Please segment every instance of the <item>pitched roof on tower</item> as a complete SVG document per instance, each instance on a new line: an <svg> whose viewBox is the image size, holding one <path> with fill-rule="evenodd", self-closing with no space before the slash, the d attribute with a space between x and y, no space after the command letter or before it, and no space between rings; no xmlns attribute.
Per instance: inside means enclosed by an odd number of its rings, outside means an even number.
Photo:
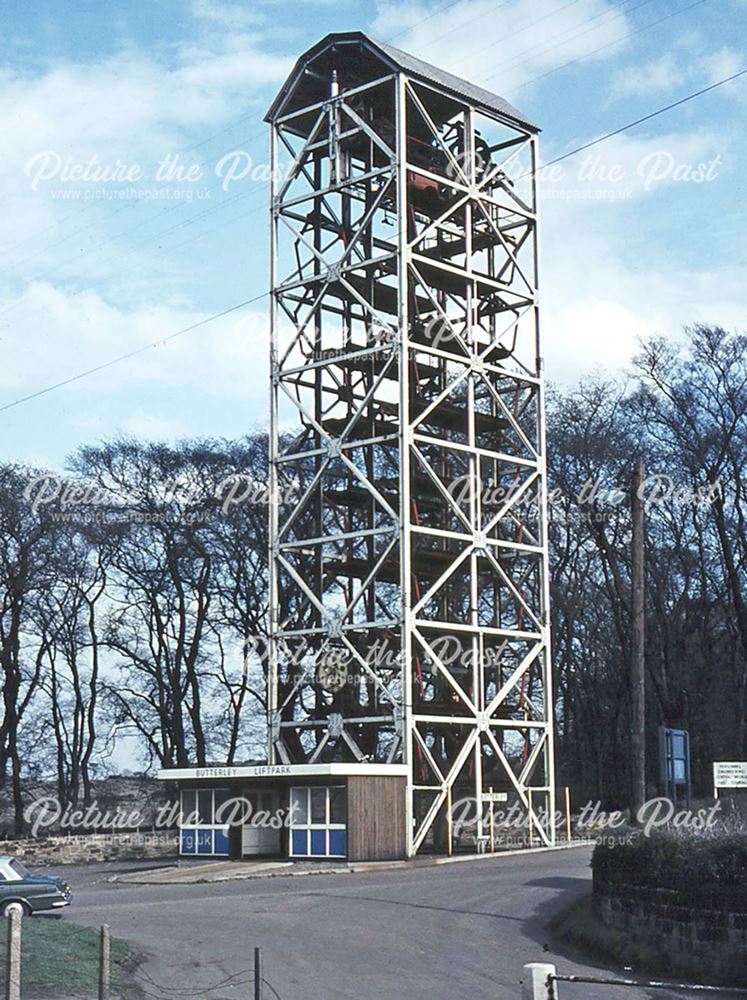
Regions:
<svg viewBox="0 0 747 1000"><path fill-rule="evenodd" d="M335 51L341 54L356 47L379 59L393 71L399 70L425 83L433 85L476 107L493 113L522 129L535 133L540 130L505 99L485 89L385 43L374 40L361 31L330 33L305 52L297 61L265 116L265 121L272 121L283 107L298 81L310 68L313 63L330 51Z"/></svg>

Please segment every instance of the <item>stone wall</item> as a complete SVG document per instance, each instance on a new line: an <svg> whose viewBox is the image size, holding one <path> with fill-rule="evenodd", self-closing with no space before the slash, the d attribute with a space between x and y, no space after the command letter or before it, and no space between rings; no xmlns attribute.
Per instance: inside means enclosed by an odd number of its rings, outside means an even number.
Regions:
<svg viewBox="0 0 747 1000"><path fill-rule="evenodd" d="M635 885L594 873L594 909L599 919L607 926L623 930L636 942L654 948L669 961L671 972L690 977L693 982L700 982L706 977L727 982L733 985L747 986L747 899L738 895L720 899L714 892L709 908L688 905L687 891Z"/></svg>
<svg viewBox="0 0 747 1000"><path fill-rule="evenodd" d="M0 841L0 853L15 856L30 868L41 865L72 864L118 860L175 858L178 851L178 833L174 830L151 832L131 832L65 835Z"/></svg>

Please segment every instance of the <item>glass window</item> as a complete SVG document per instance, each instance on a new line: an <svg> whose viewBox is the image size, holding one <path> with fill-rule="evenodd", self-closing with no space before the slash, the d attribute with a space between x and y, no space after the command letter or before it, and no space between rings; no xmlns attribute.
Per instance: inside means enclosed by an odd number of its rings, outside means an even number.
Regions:
<svg viewBox="0 0 747 1000"><path fill-rule="evenodd" d="M181 806L182 818L181 822L185 825L194 824L196 820L195 814L196 806L196 794L194 790L182 790L181 795Z"/></svg>
<svg viewBox="0 0 747 1000"><path fill-rule="evenodd" d="M28 870L22 863L15 859L10 860L10 866L16 874L17 874L23 879L27 878L30 874Z"/></svg>
<svg viewBox="0 0 747 1000"><path fill-rule="evenodd" d="M227 807L221 810L221 807L231 799L231 792L227 789L216 789L214 792L214 809L212 822L226 824L230 820L231 807Z"/></svg>
<svg viewBox="0 0 747 1000"><path fill-rule="evenodd" d="M326 856L327 852L326 847L326 840L327 834L326 830L321 830L313 829L310 831L311 839L311 845L310 854L313 856Z"/></svg>
<svg viewBox="0 0 747 1000"><path fill-rule="evenodd" d="M345 856L346 852L346 831L343 829L330 829L329 834L329 856Z"/></svg>
<svg viewBox="0 0 747 1000"><path fill-rule="evenodd" d="M308 789L304 788L293 788L291 791L291 815L293 826L301 826L305 825L309 822L308 815Z"/></svg>
<svg viewBox="0 0 747 1000"><path fill-rule="evenodd" d="M296 830L298 829L292 831L292 854L298 856L304 856L308 854L307 837L307 830Z"/></svg>
<svg viewBox="0 0 747 1000"><path fill-rule="evenodd" d="M311 824L323 824L327 821L326 812L327 789L324 787L314 787L310 789L311 807Z"/></svg>
<svg viewBox="0 0 747 1000"><path fill-rule="evenodd" d="M291 820L291 855L302 857L344 857L346 853L346 791L344 786L291 787L290 798L293 809Z"/></svg>
<svg viewBox="0 0 747 1000"><path fill-rule="evenodd" d="M345 824L346 818L345 789L342 787L334 787L329 789L330 814L329 819L331 824Z"/></svg>
<svg viewBox="0 0 747 1000"><path fill-rule="evenodd" d="M229 823L233 813L232 806L228 804L221 815L221 807L232 801L233 794L230 788L199 788L181 790L181 818L180 853L185 854L212 855L225 856L229 854Z"/></svg>
<svg viewBox="0 0 747 1000"><path fill-rule="evenodd" d="M199 789L197 795L198 819L198 823L202 825L210 824L213 822L212 789Z"/></svg>

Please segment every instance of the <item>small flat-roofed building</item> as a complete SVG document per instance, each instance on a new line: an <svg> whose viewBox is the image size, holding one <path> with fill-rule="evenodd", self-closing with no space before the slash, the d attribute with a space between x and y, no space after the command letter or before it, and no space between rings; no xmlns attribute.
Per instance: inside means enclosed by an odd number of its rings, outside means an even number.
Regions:
<svg viewBox="0 0 747 1000"><path fill-rule="evenodd" d="M264 856L309 859L387 860L406 857L404 810L407 769L403 764L375 765L348 763L276 765L256 764L169 769L159 772L159 778L177 782L180 805L180 852L181 856L242 858Z"/></svg>

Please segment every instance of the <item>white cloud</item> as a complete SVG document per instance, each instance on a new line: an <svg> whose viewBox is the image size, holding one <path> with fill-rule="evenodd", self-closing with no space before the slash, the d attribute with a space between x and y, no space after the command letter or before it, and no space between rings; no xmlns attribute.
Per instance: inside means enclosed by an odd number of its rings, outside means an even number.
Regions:
<svg viewBox="0 0 747 1000"><path fill-rule="evenodd" d="M127 434L138 438L158 441L179 439L188 436L190 431L182 421L172 419L143 410L139 410L126 418L123 424L123 429Z"/></svg>
<svg viewBox="0 0 747 1000"><path fill-rule="evenodd" d="M718 324L728 329L744 329L746 268L699 271L683 268L666 271L631 270L609 254L609 247L591 248L582 235L565 251L580 264L576 269L568 268L557 255L549 254L543 303L544 350L547 376L551 381L573 383L583 374L599 369L615 374L626 368L636 350L638 337L653 335L676 337L684 325L700 322Z"/></svg>
<svg viewBox="0 0 747 1000"><path fill-rule="evenodd" d="M6 398L26 394L164 338L205 318L205 314L181 306L118 308L91 291L73 295L40 281L27 287L17 300L21 310L11 332L3 331L5 362L0 370L0 385ZM196 393L228 402L244 398L248 391L265 392L268 366L257 363L257 358L265 356L268 342L267 315L259 306L256 311L229 315L75 383L70 391L99 394L155 387L172 391Z"/></svg>
<svg viewBox="0 0 747 1000"><path fill-rule="evenodd" d="M619 136L599 145L597 169L607 170L619 165L625 178L617 184L599 178L585 182L578 177L578 164L587 153L568 161L568 174L556 187L569 193L567 200L545 194L541 202L542 292L544 347L548 379L570 383L596 368L618 373L636 352L638 337L656 334L675 337L683 325L699 321L740 329L746 305L747 267L717 265L708 242L694 244L689 218L705 218L719 198L718 186L729 182L729 138L706 130L689 133L672 133L653 137ZM673 172L711 159L717 154L724 155L712 181L673 181ZM674 165L667 178L646 186L654 157L666 154ZM630 201L614 207L603 196L619 189L629 191ZM666 206L657 205L658 198L667 198ZM681 242L671 235L681 230Z"/></svg>
<svg viewBox="0 0 747 1000"><path fill-rule="evenodd" d="M682 323L703 320L738 326L743 316L747 271L684 260L692 230L683 229L683 245L670 246L656 232L656 196L694 190L693 182L674 182L674 167L710 161L718 153L729 171L730 137L714 126L689 133L621 135L564 164L564 177L541 194L543 324L548 377L564 381L599 366L616 368L627 364L639 335L656 332L673 335ZM268 87L280 81L291 61L268 55L259 37L250 34L255 14L221 0L194 2L192 9L201 34L178 49L170 65L131 49L92 64L58 63L33 76L0 69L0 125L5 135L0 172L6 176L5 204L11 208L0 228L9 243L70 214L76 229L93 220L93 237L99 235L95 214L78 216L74 206L31 193L23 165L34 152L51 148L78 159L96 153L103 162L118 158L150 165L257 106L257 132ZM260 302L255 311L219 320L47 396L32 410L31 417L62 414L72 440L109 436L118 429L152 438L249 429L267 418L268 341L266 314ZM178 255L162 255L164 271L153 266L154 258L139 250L126 261L119 283L110 281L118 263L108 264L123 241L105 247L92 278L107 279L106 291L59 281L62 270L55 250L45 254L34 272L45 278L9 294L0 315L0 390L7 401L164 337L205 317L193 307L194 284L186 284ZM467 0L432 17L432 4L406 3L380 5L371 33L385 38L405 29L393 43L510 97L528 79L616 40L624 45L630 22L608 0L581 0L563 10L556 0ZM729 73L740 57L728 48L703 57L700 42L686 53L679 46L636 71L621 84L662 93L693 78L706 83ZM627 242L648 237L660 256L649 266L639 266L625 253ZM668 176L646 187L644 162L663 152L673 160ZM634 224L624 207L618 212L605 202L622 192L639 201L640 213ZM214 268L215 301L227 291L220 283L227 258L200 262L201 272ZM22 436L26 431L27 409L10 410ZM620 52L614 44L593 58L603 59ZM163 292L179 283L187 291L178 297ZM706 229L699 225L704 254L709 252ZM64 247L66 254L85 245L74 239ZM621 181L609 180L612 167L622 170ZM131 277L129 262L138 262L142 272ZM259 224L264 225L264 206L257 198ZM210 408L213 424L203 423L203 409ZM123 238L128 251L140 234ZM543 141L545 155L562 154ZM176 212L157 227L184 217ZM587 180L577 173L586 158ZM125 213L114 232L127 228Z"/></svg>
<svg viewBox="0 0 747 1000"><path fill-rule="evenodd" d="M669 52L659 58L641 66L632 65L615 75L612 83L610 96L613 100L625 97L669 92L673 87L681 85L685 80L688 72L673 53Z"/></svg>
<svg viewBox="0 0 747 1000"><path fill-rule="evenodd" d="M182 48L169 66L140 51L126 50L91 63L58 62L35 74L0 67L0 129L4 137L0 160L0 181L5 209L0 218L0 248L12 248L11 259L25 258L36 247L47 247L69 233L71 225L103 232L102 213L83 205L51 199L51 187L72 187L59 179L65 167L84 166L93 156L102 167L140 168L146 180L152 180L160 160L219 130L226 121L256 114L256 131L260 130L268 86L274 87L286 74L290 60L267 53L256 36L225 32L198 47ZM205 169L212 172L214 155L236 147L229 136L215 144L183 154L180 162L186 165L207 160ZM59 167L54 176L32 191L30 159L48 151ZM25 237L39 233L38 242L15 248ZM56 253L44 253L42 265L55 263ZM65 220L66 226L50 236L44 232Z"/></svg>
<svg viewBox="0 0 747 1000"><path fill-rule="evenodd" d="M745 55L725 46L718 50L704 56L699 60L699 67L705 74L705 83L711 84L735 74L744 68L747 62ZM740 92L738 83L732 85L725 85L726 91L735 95Z"/></svg>
<svg viewBox="0 0 747 1000"><path fill-rule="evenodd" d="M612 42L625 42L630 30L628 16L606 0L582 0L558 7L554 0L513 0L497 5L491 0L465 0L440 14L429 16L428 8L412 3L381 3L371 29L374 36L384 38L396 34L393 44L488 89L507 96L534 76L579 57L605 58L619 50ZM601 46L611 46L603 53L592 53Z"/></svg>
<svg viewBox="0 0 747 1000"><path fill-rule="evenodd" d="M197 19L215 23L221 27L234 30L242 29L250 25L261 23L262 17L246 7L235 3L222 2L222 0L193 0L192 7L193 16Z"/></svg>
<svg viewBox="0 0 747 1000"><path fill-rule="evenodd" d="M616 74L611 85L609 97L612 101L632 96L669 94L677 88L698 88L708 86L736 73L745 67L745 55L725 46L712 52L693 52L697 40L698 48L702 48L702 41L694 39L681 39L678 46L656 59L639 65L631 64ZM739 84L725 86L724 93L739 94Z"/></svg>
<svg viewBox="0 0 747 1000"><path fill-rule="evenodd" d="M123 52L91 64L61 63L36 76L7 73L0 97L0 123L4 131L4 172L25 163L32 154L49 148L78 159L96 153L103 162L120 156L128 162L176 150L188 130L203 127L210 129L244 108L261 87L281 79L288 62L265 54L247 38L235 40L221 51L193 51L172 67L157 63L143 53Z"/></svg>
<svg viewBox="0 0 747 1000"><path fill-rule="evenodd" d="M728 172L732 140L728 134L701 129L693 132L667 133L656 136L640 136L621 134L580 153L566 161L547 168L540 176L541 205L545 217L567 225L570 214L589 212L589 205L612 204L655 195L671 185L687 188L716 181ZM547 161L553 159L552 150L547 156Z"/></svg>

